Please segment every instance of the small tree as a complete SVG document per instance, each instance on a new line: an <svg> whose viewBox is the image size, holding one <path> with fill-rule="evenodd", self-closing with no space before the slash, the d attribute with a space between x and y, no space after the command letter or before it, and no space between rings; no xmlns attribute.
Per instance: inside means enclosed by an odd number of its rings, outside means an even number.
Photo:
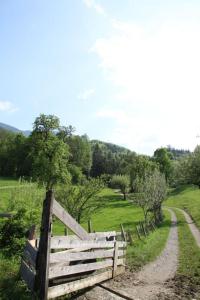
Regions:
<svg viewBox="0 0 200 300"><path fill-rule="evenodd" d="M125 175L114 175L111 180L111 183L110 183L113 188L119 188L123 195L124 199L125 201L126 199L126 194L127 194L129 190L129 186L130 182L129 176Z"/></svg>
<svg viewBox="0 0 200 300"><path fill-rule="evenodd" d="M135 202L142 208L144 215L145 221L147 221L148 214L152 212L154 219L155 223L159 223L162 219L162 203L166 196L167 187L165 178L164 174L161 174L156 168L151 174L145 175L143 180L140 180L137 184L137 189L138 195L137 193Z"/></svg>
<svg viewBox="0 0 200 300"><path fill-rule="evenodd" d="M101 190L103 189L104 185L102 180L98 179L94 179L86 180L85 178L85 182L81 185L77 185L75 186L71 184L65 185L60 185L56 190L56 198L79 223L84 219L88 218L93 213L102 205L101 199L98 195Z"/></svg>

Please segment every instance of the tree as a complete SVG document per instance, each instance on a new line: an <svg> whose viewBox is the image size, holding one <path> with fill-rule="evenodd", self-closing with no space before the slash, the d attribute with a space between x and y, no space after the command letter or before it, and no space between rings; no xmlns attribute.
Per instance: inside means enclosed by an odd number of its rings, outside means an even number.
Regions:
<svg viewBox="0 0 200 300"><path fill-rule="evenodd" d="M104 153L102 149L102 146L97 143L97 145L96 143L93 149L92 160L91 176L96 177L101 176L101 175L106 173L105 170L105 158Z"/></svg>
<svg viewBox="0 0 200 300"><path fill-rule="evenodd" d="M154 218L155 223L158 224L161 220L162 222L162 203L166 196L167 187L165 177L159 170L155 169L151 174L146 174L142 180L141 178L137 180L137 192L135 200L135 203L142 208L144 214L144 218L146 222L148 217L149 213L152 213Z"/></svg>
<svg viewBox="0 0 200 300"><path fill-rule="evenodd" d="M190 183L196 184L200 189L200 146L197 146L194 151L190 157L189 162L190 167L188 171L190 175Z"/></svg>
<svg viewBox="0 0 200 300"><path fill-rule="evenodd" d="M55 184L59 182L65 183L65 182L69 181L70 176L67 168L69 153L68 146L60 139L55 135L55 131L59 129L59 120L56 116L50 115L45 115L43 114L36 118L34 124L33 131L31 135L32 151L33 164L32 171L33 177L38 180L40 184L45 184L47 190L52 189Z"/></svg>
<svg viewBox="0 0 200 300"><path fill-rule="evenodd" d="M85 180L84 184L75 186L71 184L65 185L59 185L56 190L56 198L76 220L80 223L83 219L86 220L86 218L90 217L92 213L94 213L102 204L101 199L98 195L101 190L102 190L104 186L103 181L97 178L95 179Z"/></svg>
<svg viewBox="0 0 200 300"><path fill-rule="evenodd" d="M159 148L154 152L154 156L153 157L154 161L158 163L160 171L160 172L164 174L167 182L171 179L170 178L172 171L172 162L171 164L172 154L165 148Z"/></svg>
<svg viewBox="0 0 200 300"><path fill-rule="evenodd" d="M142 155L136 155L132 157L131 165L130 163L127 168L127 173L128 171L130 175L130 179L131 191L134 192L136 188L136 180L143 180L145 176L153 171L157 168L157 166L154 161L153 163L148 156Z"/></svg>
<svg viewBox="0 0 200 300"><path fill-rule="evenodd" d="M111 181L110 185L114 188L119 188L121 191L123 195L124 199L125 201L126 199L126 194L128 193L129 189L129 185L130 181L129 176L125 175L114 175L111 180Z"/></svg>

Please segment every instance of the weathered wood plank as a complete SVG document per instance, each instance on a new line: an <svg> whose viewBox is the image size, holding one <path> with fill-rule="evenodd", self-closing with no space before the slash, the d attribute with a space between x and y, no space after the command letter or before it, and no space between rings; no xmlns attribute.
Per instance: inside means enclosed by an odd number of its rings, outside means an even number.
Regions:
<svg viewBox="0 0 200 300"><path fill-rule="evenodd" d="M36 248L31 245L30 241L27 241L26 245L24 249L23 256L24 260L31 264L34 268L35 267L37 255L38 252Z"/></svg>
<svg viewBox="0 0 200 300"><path fill-rule="evenodd" d="M128 238L130 245L133 245L133 240L132 235L129 229L127 232Z"/></svg>
<svg viewBox="0 0 200 300"><path fill-rule="evenodd" d="M97 270L113 266L113 260L111 259L107 259L107 260L99 262L92 263L86 264L81 264L69 266L65 266L64 264L52 266L49 269L49 279L51 279L53 278L67 275L80 273L95 270ZM118 259L117 265L123 265L123 259Z"/></svg>
<svg viewBox="0 0 200 300"><path fill-rule="evenodd" d="M114 255L114 249L110 249L112 250L99 250L87 252L71 253L63 251L55 253L51 253L50 256L50 263L60 263L68 261L70 261L85 260L101 258L106 258L113 257ZM119 250L118 252L118 256L122 256L124 255L124 251L123 250Z"/></svg>
<svg viewBox="0 0 200 300"><path fill-rule="evenodd" d="M123 224L120 224L121 230L121 234L124 241L126 241L126 234L123 227Z"/></svg>
<svg viewBox="0 0 200 300"><path fill-rule="evenodd" d="M92 222L90 218L88 221L88 233L92 233Z"/></svg>
<svg viewBox="0 0 200 300"><path fill-rule="evenodd" d="M67 238L69 237L64 237L60 238L56 237L52 237L51 240L51 249L58 249L77 248L81 248L85 247L92 248L113 248L115 242L113 241L106 241L84 240L70 239ZM126 242L119 242L119 247L123 247L126 246Z"/></svg>
<svg viewBox="0 0 200 300"><path fill-rule="evenodd" d="M26 283L29 289L32 291L34 287L34 282L35 276L34 272L30 269L23 259L22 259L21 263L20 272L22 278Z"/></svg>
<svg viewBox="0 0 200 300"><path fill-rule="evenodd" d="M116 241L115 244L114 252L113 267L113 279L116 275L116 273L118 261L118 243L120 243Z"/></svg>
<svg viewBox="0 0 200 300"><path fill-rule="evenodd" d="M51 287L48 290L48 299L51 299L57 297L74 292L81 289L92 286L96 284L112 278L112 270L109 270L102 273L91 276L89 276L86 278L78 280L68 283L62 284L57 286ZM121 266L117 268L116 275L120 275L120 274L124 273L125 269L123 266Z"/></svg>
<svg viewBox="0 0 200 300"><path fill-rule="evenodd" d="M89 240L90 238L87 232L76 222L74 218L71 217L58 202L54 199L53 204L53 214L57 217L71 230L81 239Z"/></svg>
<svg viewBox="0 0 200 300"><path fill-rule="evenodd" d="M46 197L43 203L42 222L41 220L40 239L39 248L38 252L36 266L36 273L35 286L34 288L37 293L40 300L47 300L48 284L49 263L50 251L51 227L52 225L52 212L54 195L52 190L51 190L46 193Z"/></svg>
<svg viewBox="0 0 200 300"><path fill-rule="evenodd" d="M102 239L103 237L106 242L106 238L109 239L111 237L121 236L121 233L119 232L112 231L108 232L101 232L89 233L90 239L90 240L94 240L97 241ZM55 239L61 240L61 239L66 241L79 240L81 239L75 235L65 235L63 236L56 236L52 237L52 240L57 240ZM37 245L39 245L39 238L37 238Z"/></svg>

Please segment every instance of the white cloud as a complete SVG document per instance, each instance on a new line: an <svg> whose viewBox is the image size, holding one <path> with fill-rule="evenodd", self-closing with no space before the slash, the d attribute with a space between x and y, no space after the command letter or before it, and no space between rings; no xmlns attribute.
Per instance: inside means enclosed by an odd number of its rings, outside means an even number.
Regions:
<svg viewBox="0 0 200 300"><path fill-rule="evenodd" d="M93 89L89 89L85 90L78 94L78 99L83 100L87 100L93 96L95 92L95 90Z"/></svg>
<svg viewBox="0 0 200 300"><path fill-rule="evenodd" d="M104 8L94 0L83 0L83 3L89 8L90 8L94 9L97 13L102 15L106 15Z"/></svg>
<svg viewBox="0 0 200 300"><path fill-rule="evenodd" d="M124 106L120 113L125 116L112 133L112 139L114 136L116 142L125 144L135 150L152 154L153 148L170 144L174 146L193 149L197 142L195 136L200 130L200 119L199 119L200 107L200 24L178 23L166 23L159 27L153 30L132 23L120 22L113 20L112 25L114 32L111 37L105 38L97 39L92 49L98 56L100 60L100 67L104 72L107 79L120 91L113 95L113 107ZM109 117L114 117L111 113Z"/></svg>
<svg viewBox="0 0 200 300"><path fill-rule="evenodd" d="M7 101L0 101L0 111L3 112L14 112L18 110L11 102Z"/></svg>

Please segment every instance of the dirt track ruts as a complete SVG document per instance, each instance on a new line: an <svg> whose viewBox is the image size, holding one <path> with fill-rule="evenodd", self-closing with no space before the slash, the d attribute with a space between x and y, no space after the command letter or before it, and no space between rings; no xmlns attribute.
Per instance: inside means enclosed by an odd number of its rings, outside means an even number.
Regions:
<svg viewBox="0 0 200 300"><path fill-rule="evenodd" d="M175 213L170 209L168 209L171 214L172 225L170 229L169 235L164 249L154 262L147 264L139 273L134 273L127 271L124 275L117 278L108 282L104 283L104 285L113 289L117 291L123 295L130 297L134 300L145 300L166 299L169 295L169 297L173 298L173 291L164 285L167 280L173 278L176 272L178 263L178 242L177 221ZM95 287L90 291L86 293L82 296L77 299L82 300L95 300L124 299L114 295L113 295L107 291L99 288L100 287Z"/></svg>

